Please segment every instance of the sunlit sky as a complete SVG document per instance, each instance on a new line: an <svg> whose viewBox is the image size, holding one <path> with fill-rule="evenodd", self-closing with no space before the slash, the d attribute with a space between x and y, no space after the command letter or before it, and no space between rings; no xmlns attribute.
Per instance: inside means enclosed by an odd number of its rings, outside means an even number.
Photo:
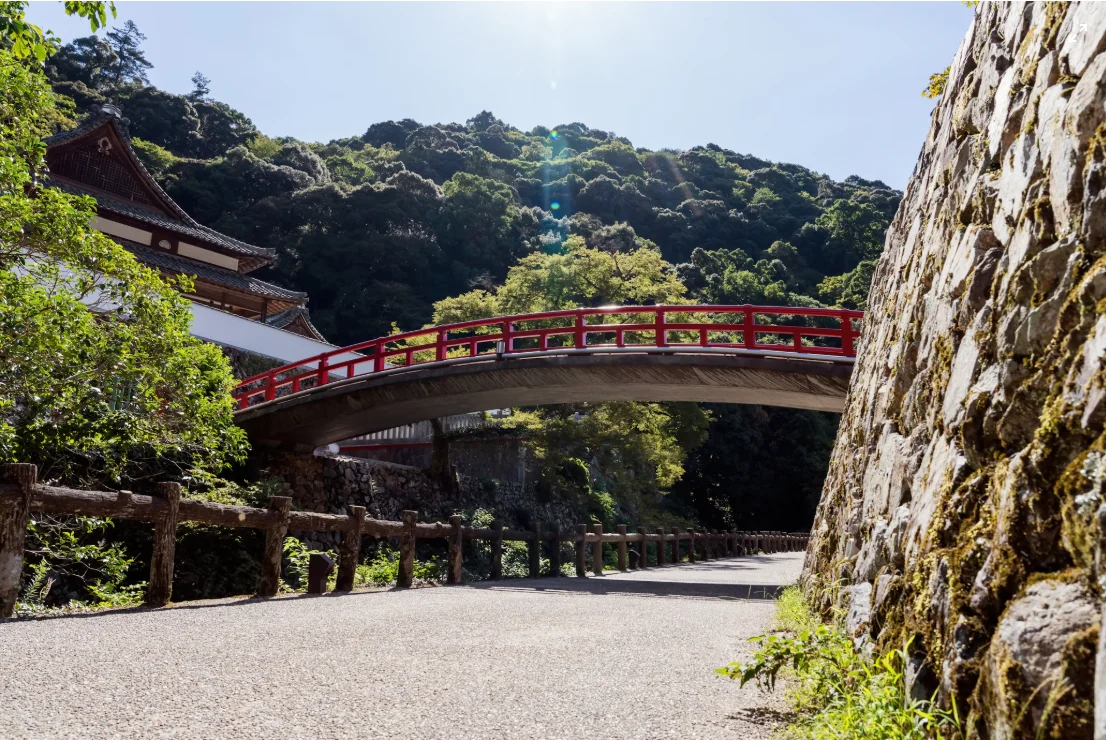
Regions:
<svg viewBox="0 0 1106 740"><path fill-rule="evenodd" d="M361 134L373 122L411 117L423 123L464 121L485 108L522 130L577 121L630 138L636 146L683 148L708 143L778 161L798 163L841 180L852 173L904 187L926 134L933 102L919 97L930 75L947 67L969 25L972 11L957 3L356 3L277 3L119 2L117 25L132 19L144 34L152 84L172 92L186 93L197 69L211 78L212 96L244 111L265 134L318 141ZM29 18L68 40L88 33L87 22L64 17L60 2L33 3Z"/></svg>

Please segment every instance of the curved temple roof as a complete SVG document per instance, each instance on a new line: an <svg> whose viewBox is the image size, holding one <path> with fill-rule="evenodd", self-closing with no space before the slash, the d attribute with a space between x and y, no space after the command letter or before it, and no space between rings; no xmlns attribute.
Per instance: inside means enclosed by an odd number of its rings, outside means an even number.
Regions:
<svg viewBox="0 0 1106 740"><path fill-rule="evenodd" d="M104 105L78 127L47 138L47 160L52 168L48 183L73 194L94 197L101 212L119 215L187 238L204 246L238 257L241 271L246 272L271 263L275 257L275 250L248 244L198 223L173 201L148 172L132 148L125 120L116 106ZM93 152L108 158L85 167Z"/></svg>

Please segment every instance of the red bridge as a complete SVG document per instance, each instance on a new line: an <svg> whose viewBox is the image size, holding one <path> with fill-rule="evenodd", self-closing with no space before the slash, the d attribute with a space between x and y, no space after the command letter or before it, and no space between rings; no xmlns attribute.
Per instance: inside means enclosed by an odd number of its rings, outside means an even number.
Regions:
<svg viewBox="0 0 1106 740"><path fill-rule="evenodd" d="M490 318L440 326L373 339L310 357L247 379L233 391L240 405L235 418L256 444L304 449L429 418L494 408L585 401L624 400L746 403L841 411L860 331L853 323L864 316L859 310L758 306L665 305L588 308Z"/></svg>

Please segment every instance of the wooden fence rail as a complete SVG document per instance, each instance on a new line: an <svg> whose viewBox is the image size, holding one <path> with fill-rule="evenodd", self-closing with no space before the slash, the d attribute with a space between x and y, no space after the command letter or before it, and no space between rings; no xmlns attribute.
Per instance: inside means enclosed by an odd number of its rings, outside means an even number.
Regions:
<svg viewBox="0 0 1106 740"><path fill-rule="evenodd" d="M504 529L497 519L490 528L466 527L458 515L443 523L420 523L417 511L403 511L403 521L385 521L367 517L363 506L350 506L346 515L291 511L289 497L273 497L268 508L233 506L182 498L179 483L160 483L154 496L117 492L86 491L37 484L35 465L0 464L0 619L13 614L21 576L25 535L31 512L106 517L152 522L156 528L146 604L164 607L171 599L176 524L187 521L219 526L259 529L267 532L258 596L275 597L279 586L284 540L289 531L342 532L335 591L352 591L362 536L400 538L398 587L412 586L417 541L423 539L447 539L449 550L447 583L461 584L463 542L483 539L490 543L491 557L490 577L495 580L502 578L503 541L520 541L528 543L529 577L540 577L542 545L547 545L552 576L560 576L562 545L574 545L576 576L586 577L589 548L593 573L603 574L603 544L615 545L619 570L649 567L648 551L652 549L656 565L678 564L685 554L689 563L758 552L770 553L805 550L808 534L782 531L736 532L698 529L647 532L643 527L632 533L622 524L615 533L602 532L602 525L577 525L574 532L542 528L539 523L530 531ZM628 547L636 544L639 550L631 561Z"/></svg>

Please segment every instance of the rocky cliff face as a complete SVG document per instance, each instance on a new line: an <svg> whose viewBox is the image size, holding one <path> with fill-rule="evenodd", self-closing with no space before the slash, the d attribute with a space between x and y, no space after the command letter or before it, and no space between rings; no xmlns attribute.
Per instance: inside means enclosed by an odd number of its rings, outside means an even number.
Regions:
<svg viewBox="0 0 1106 740"><path fill-rule="evenodd" d="M944 701L957 701L970 737L1093 737L1094 672L1106 567L1095 566L1102 554L1096 522L1106 487L1106 58L1106 4L982 3L957 56L875 276L859 358L808 553L807 570L815 593L847 610L849 627L881 648L910 646L909 679L917 696L938 690Z"/></svg>

